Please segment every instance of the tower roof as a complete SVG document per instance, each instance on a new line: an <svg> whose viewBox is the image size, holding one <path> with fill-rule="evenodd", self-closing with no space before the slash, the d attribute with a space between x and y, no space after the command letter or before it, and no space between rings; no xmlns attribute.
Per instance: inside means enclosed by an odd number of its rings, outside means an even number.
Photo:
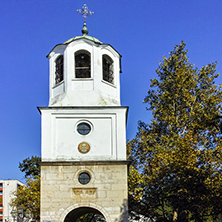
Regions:
<svg viewBox="0 0 222 222"><path fill-rule="evenodd" d="M95 44L109 46L113 48L120 56L121 57L122 57L121 55L112 45L101 42L100 40L92 36L86 35L88 34L88 30L86 26L86 24L84 21L84 25L82 31L83 35L81 36L76 36L69 39L63 43L55 45L53 48L46 57L48 58L49 54L58 46L65 45L67 45L74 41L79 40L88 40L95 43ZM122 72L121 69L120 72Z"/></svg>
<svg viewBox="0 0 222 222"><path fill-rule="evenodd" d="M86 25L86 23L85 21L82 29L82 34L84 35L80 36L77 36L70 39L63 43L63 44L67 44L75 40L80 39L87 39L94 42L95 43L102 44L102 42L96 38L91 36L88 36L88 29Z"/></svg>
<svg viewBox="0 0 222 222"><path fill-rule="evenodd" d="M86 35L81 35L83 36L76 36L72 38L69 39L62 44L69 44L69 43L78 39L87 39L94 42L95 43L99 44L103 44L101 41L94 37Z"/></svg>

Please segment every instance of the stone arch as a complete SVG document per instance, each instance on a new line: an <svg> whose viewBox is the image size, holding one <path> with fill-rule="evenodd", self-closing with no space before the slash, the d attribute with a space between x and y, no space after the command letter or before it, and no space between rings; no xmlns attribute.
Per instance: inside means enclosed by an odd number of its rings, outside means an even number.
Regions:
<svg viewBox="0 0 222 222"><path fill-rule="evenodd" d="M71 206L64 210L60 217L60 222L69 222L69 220L67 218L68 215L75 217L75 215L78 215L79 210L81 211L85 211L89 210L91 212L97 212L102 215L104 216L106 222L111 222L110 218L107 212L102 207L98 205L93 203L88 203L90 204L75 204Z"/></svg>

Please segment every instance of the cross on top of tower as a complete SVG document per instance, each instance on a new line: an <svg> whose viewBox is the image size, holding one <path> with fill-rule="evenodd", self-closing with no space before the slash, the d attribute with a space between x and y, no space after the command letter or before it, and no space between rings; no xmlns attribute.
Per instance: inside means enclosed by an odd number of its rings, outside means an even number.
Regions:
<svg viewBox="0 0 222 222"><path fill-rule="evenodd" d="M83 18L87 18L89 16L94 14L94 12L90 11L85 3L82 8L83 9L78 9L77 12L81 14L83 17Z"/></svg>

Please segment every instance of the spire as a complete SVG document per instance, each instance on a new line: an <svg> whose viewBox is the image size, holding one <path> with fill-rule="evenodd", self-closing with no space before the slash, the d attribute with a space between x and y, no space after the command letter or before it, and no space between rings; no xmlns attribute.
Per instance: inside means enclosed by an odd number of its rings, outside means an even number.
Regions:
<svg viewBox="0 0 222 222"><path fill-rule="evenodd" d="M88 33L88 29L86 25L86 22L84 20L84 26L83 24L82 32L83 36L87 35Z"/></svg>

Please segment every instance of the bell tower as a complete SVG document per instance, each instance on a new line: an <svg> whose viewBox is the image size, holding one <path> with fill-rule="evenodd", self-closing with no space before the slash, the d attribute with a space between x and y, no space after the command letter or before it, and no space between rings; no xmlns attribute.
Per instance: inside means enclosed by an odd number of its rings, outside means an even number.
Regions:
<svg viewBox="0 0 222 222"><path fill-rule="evenodd" d="M77 36L55 46L48 55L50 71L50 82L49 87L50 95L48 107L39 107L42 118L42 137L41 192L41 221L66 222L73 221L104 221L108 222L121 221L127 221L128 214L127 209L127 173L126 148L126 135L125 137L127 113L128 108L120 105L120 87L119 74L121 70L121 56L111 45L103 43L97 39L88 35L88 29L84 21L82 36ZM92 14L85 4L82 9L78 11L85 17Z"/></svg>

